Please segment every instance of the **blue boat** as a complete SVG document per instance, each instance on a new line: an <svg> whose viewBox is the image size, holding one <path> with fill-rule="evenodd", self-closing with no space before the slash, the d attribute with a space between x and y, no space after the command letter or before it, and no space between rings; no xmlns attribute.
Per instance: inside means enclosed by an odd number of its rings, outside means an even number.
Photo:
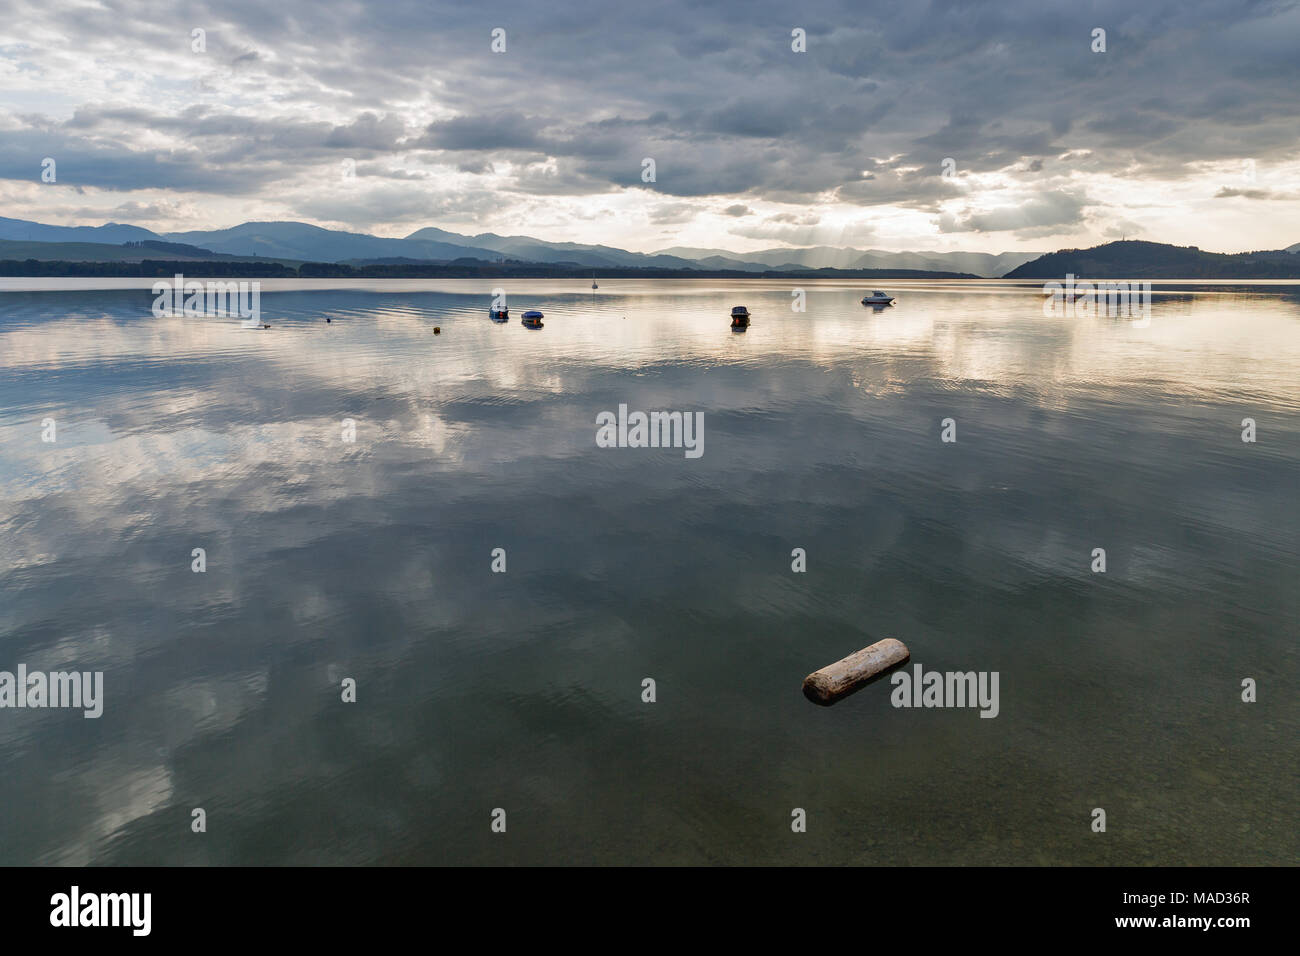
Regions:
<svg viewBox="0 0 1300 956"><path fill-rule="evenodd" d="M501 322L507 321L509 317L509 313L507 308L496 309L494 308L489 311L490 316L494 321Z"/></svg>
<svg viewBox="0 0 1300 956"><path fill-rule="evenodd" d="M524 312L520 321L525 327L537 329L543 328L542 320L543 316L542 312L536 310Z"/></svg>

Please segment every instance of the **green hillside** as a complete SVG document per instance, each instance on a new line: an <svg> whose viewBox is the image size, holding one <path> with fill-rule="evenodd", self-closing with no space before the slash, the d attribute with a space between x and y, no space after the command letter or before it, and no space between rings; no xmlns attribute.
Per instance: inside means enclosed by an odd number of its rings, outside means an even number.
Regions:
<svg viewBox="0 0 1300 956"><path fill-rule="evenodd" d="M1022 265L1008 273L1004 278L1013 279L1029 278L1060 279L1068 274L1090 279L1285 279L1300 278L1300 255L1281 250L1228 254L1205 252L1194 246L1184 247L1146 241L1118 241L1087 249L1070 249L1047 254Z"/></svg>

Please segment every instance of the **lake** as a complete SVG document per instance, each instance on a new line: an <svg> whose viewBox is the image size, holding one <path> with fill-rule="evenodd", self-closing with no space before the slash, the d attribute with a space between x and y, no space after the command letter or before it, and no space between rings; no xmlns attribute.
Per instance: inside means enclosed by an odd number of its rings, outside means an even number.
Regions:
<svg viewBox="0 0 1300 956"><path fill-rule="evenodd" d="M0 280L0 670L103 672L102 716L71 709L0 708L0 862L7 864L1296 864L1300 530L1300 296L1294 283L1191 284L1154 293L1148 320L1043 313L1040 283L881 281L898 303L877 313L857 302L873 285L809 280L801 313L790 282L707 280L551 280L263 281L261 332L222 318L154 318L149 280ZM999 709L893 707L887 681L823 709L802 697L806 674L888 636L903 641L926 671L998 673ZM701 450L597 446L597 416L620 409L701 413ZM511 321L496 325L486 314L493 285L508 290ZM727 313L747 305L754 324L733 334ZM543 330L522 328L518 316L531 307L546 313Z"/></svg>

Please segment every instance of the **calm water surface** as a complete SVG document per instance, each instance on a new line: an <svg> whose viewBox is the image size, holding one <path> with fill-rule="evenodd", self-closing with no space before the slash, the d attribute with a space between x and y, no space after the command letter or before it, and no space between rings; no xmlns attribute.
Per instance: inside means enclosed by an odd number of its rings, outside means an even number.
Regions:
<svg viewBox="0 0 1300 956"><path fill-rule="evenodd" d="M807 313L792 313L789 282L657 281L509 281L511 322L487 319L491 281L358 282L343 290L264 282L262 333L223 319L153 318L148 288L22 292L0 291L0 670L103 670L106 702L98 721L69 710L0 710L0 863L439 863L1296 864L1298 550L1300 295L1279 284L1156 293L1149 325L1091 315L1044 317L1037 285L891 282L899 304L878 314L860 306L858 285L808 282ZM1001 711L894 709L882 682L826 710L799 694L806 673L886 636L903 640L926 669L999 671ZM704 412L704 451L596 448L595 417L618 407ZM755 315L748 333L732 334L726 313L741 302ZM531 307L547 313L543 331L522 329L516 316ZM791 549L807 549L808 573L791 573ZM190 833L192 808L206 809L208 833ZM1090 832L1092 808L1106 808L1108 832ZM489 832L495 807L508 811L507 834ZM1256 419L1259 442L1241 442L1242 418ZM790 832L794 807L807 810L808 833ZM506 549L508 573L491 573L492 549ZM340 702L343 678L357 680L357 703ZM1240 702L1245 677L1258 682L1258 703ZM942 419L956 420L957 443L939 441ZM207 573L190 571L195 547L207 549ZM657 703L641 702L643 678L657 681ZM1107 573L1089 571L1097 547L1106 548ZM44 418L56 420L57 442L41 442Z"/></svg>

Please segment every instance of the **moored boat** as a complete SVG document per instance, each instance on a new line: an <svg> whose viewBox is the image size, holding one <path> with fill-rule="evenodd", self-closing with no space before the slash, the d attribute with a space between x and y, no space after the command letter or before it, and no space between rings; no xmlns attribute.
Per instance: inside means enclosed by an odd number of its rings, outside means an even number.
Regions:
<svg viewBox="0 0 1300 956"><path fill-rule="evenodd" d="M541 329L543 326L542 320L544 316L542 312L533 310L523 313L521 322L525 327Z"/></svg>
<svg viewBox="0 0 1300 956"><path fill-rule="evenodd" d="M731 312L732 328L742 328L747 327L750 323L750 314L745 306L734 306Z"/></svg>
<svg viewBox="0 0 1300 956"><path fill-rule="evenodd" d="M894 302L895 298L886 294L885 292L877 290L873 290L869 296L866 296L861 300L863 305L887 305Z"/></svg>

